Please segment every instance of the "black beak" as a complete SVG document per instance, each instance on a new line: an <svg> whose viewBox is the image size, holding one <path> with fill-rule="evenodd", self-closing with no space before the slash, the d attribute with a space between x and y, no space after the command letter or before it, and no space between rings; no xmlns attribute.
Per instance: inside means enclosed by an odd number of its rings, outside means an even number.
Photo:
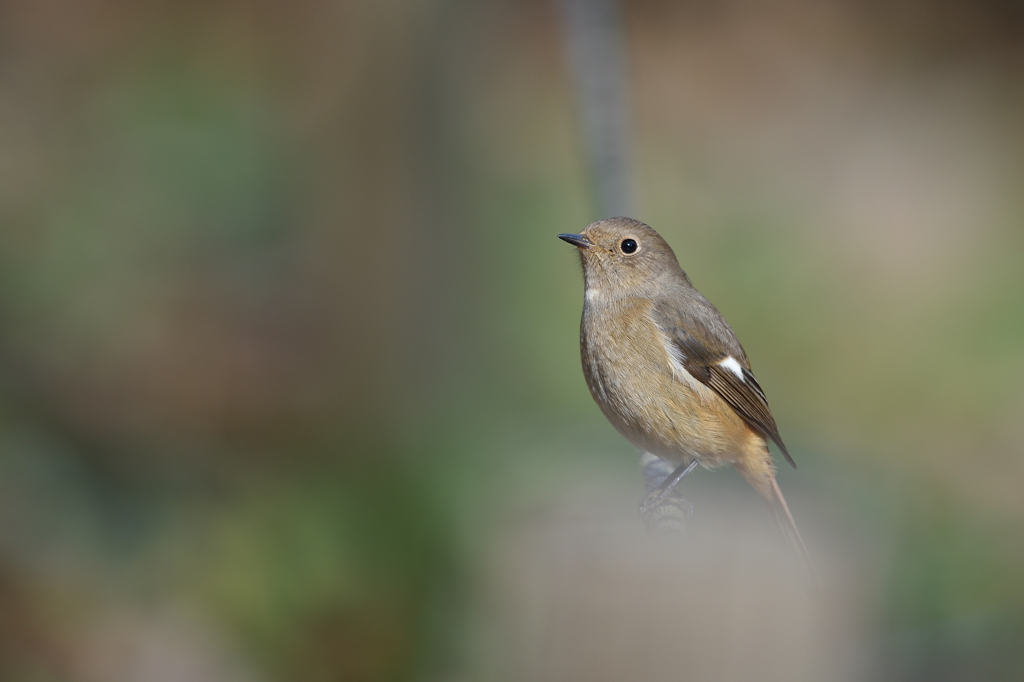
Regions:
<svg viewBox="0 0 1024 682"><path fill-rule="evenodd" d="M586 236L579 234L559 234L558 237L564 241L577 247L589 249L594 244Z"/></svg>

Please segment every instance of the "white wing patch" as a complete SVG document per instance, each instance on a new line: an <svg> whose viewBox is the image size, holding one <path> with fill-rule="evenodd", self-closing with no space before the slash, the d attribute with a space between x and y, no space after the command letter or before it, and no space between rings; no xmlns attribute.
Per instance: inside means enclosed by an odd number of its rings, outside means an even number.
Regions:
<svg viewBox="0 0 1024 682"><path fill-rule="evenodd" d="M739 363L734 357L729 356L719 362L719 366L729 370L738 377L741 382L745 382L742 366Z"/></svg>

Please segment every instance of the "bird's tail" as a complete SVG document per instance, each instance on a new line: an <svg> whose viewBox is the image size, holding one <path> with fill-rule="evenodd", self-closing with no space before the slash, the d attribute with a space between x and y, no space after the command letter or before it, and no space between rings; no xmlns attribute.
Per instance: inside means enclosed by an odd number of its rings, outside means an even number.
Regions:
<svg viewBox="0 0 1024 682"><path fill-rule="evenodd" d="M820 579L784 497L773 474L770 479L773 497L768 500L777 524L790 545L799 555L804 565L807 580L814 595L820 592L821 586Z"/></svg>
<svg viewBox="0 0 1024 682"><path fill-rule="evenodd" d="M780 530L792 548L800 557L803 563L807 580L813 594L818 595L821 587L820 579L785 499L776 481L769 453L765 446L762 460L746 460L736 468L769 504L773 516Z"/></svg>

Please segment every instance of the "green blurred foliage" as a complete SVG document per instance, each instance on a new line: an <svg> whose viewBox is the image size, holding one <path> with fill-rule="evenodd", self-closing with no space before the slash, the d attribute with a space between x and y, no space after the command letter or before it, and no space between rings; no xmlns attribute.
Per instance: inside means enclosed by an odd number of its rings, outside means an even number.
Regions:
<svg viewBox="0 0 1024 682"><path fill-rule="evenodd" d="M547 505L588 476L634 481L634 454L592 406L577 364L580 268L554 234L581 229L592 216L554 12L544 3L133 3L8 2L0 15L0 335L0 678L15 680L133 679L107 651L154 651L141 673L195 664L210 679L384 680L476 677L488 654L477 631L488 547L510 517ZM736 3L708 8L647 0L623 4L631 64L640 215L666 235L695 284L719 306L742 338L801 468L787 478L884 558L884 593L874 636L879 680L1019 679L1024 673L1024 459L1024 268L1022 15L997 3L883 4ZM179 608L211 634L208 652L158 614Z"/></svg>

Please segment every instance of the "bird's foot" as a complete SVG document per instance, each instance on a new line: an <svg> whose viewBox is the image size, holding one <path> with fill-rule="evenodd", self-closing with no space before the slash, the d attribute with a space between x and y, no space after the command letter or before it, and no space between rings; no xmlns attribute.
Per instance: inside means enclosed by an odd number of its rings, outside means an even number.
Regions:
<svg viewBox="0 0 1024 682"><path fill-rule="evenodd" d="M674 494L672 490L657 489L647 494L641 502L638 509L638 513L651 535L684 531L686 522L693 515L693 506L684 498Z"/></svg>

